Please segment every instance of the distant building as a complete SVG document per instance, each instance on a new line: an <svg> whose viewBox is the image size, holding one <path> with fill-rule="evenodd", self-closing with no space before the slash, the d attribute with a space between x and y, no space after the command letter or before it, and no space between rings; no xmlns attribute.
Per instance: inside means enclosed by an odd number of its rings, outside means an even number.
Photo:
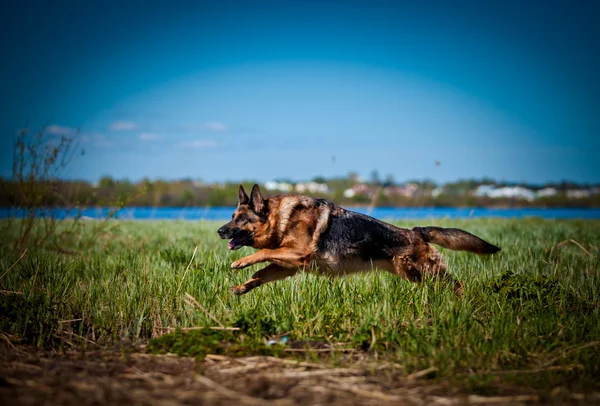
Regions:
<svg viewBox="0 0 600 406"><path fill-rule="evenodd" d="M481 185L475 190L474 194L475 196L495 198L508 198L521 199L529 201L535 200L536 194L531 190L520 186L510 187L503 187L497 188L492 185Z"/></svg>
<svg viewBox="0 0 600 406"><path fill-rule="evenodd" d="M293 185L289 183L284 182L280 182L270 181L265 183L265 188L270 191L276 191L291 192L293 189Z"/></svg>
<svg viewBox="0 0 600 406"><path fill-rule="evenodd" d="M588 189L574 189L570 190L566 190L568 191L566 193L568 198L576 198L574 199L582 198L586 198L591 197L592 193L592 191Z"/></svg>
<svg viewBox="0 0 600 406"><path fill-rule="evenodd" d="M540 190L539 190L535 193L537 198L541 198L554 196L558 194L558 192L556 188L552 187L547 187Z"/></svg>
<svg viewBox="0 0 600 406"><path fill-rule="evenodd" d="M352 198L353 197L360 194L360 195L364 195L370 197L368 198L373 198L379 189L378 187L370 185L363 183L358 183L353 186L352 189L348 189L345 193L349 190L352 190ZM348 194L351 194L351 192L348 192Z"/></svg>
<svg viewBox="0 0 600 406"><path fill-rule="evenodd" d="M306 182L304 183L300 183L296 184L295 190L300 193L321 193L325 194L330 192L328 185L324 183L310 182Z"/></svg>
<svg viewBox="0 0 600 406"><path fill-rule="evenodd" d="M480 197L489 197L496 189L497 188L493 185L479 185L473 193L473 195Z"/></svg>
<svg viewBox="0 0 600 406"><path fill-rule="evenodd" d="M393 186L389 187L384 190L384 194L387 196L392 196L396 195L397 196L414 197L419 189L419 185L412 183L410 183L403 186Z"/></svg>

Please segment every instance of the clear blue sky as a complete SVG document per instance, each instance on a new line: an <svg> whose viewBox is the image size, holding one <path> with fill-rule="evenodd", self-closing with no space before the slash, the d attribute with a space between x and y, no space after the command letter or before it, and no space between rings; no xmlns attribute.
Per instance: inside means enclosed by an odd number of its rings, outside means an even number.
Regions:
<svg viewBox="0 0 600 406"><path fill-rule="evenodd" d="M95 180L105 174L120 178L200 178L208 181L291 178L299 180L357 172L367 178L373 169L398 180L430 178L440 182L486 176L501 180L539 183L564 179L586 182L600 182L600 2L520 1L388 1L275 1L219 1L211 2L41 2L21 1L2 6L0 18L2 108L0 112L0 174L9 177L12 159L11 146L17 130L27 125L34 131L46 122L51 133L68 133L81 126L80 142L87 155L74 163L68 177Z"/></svg>

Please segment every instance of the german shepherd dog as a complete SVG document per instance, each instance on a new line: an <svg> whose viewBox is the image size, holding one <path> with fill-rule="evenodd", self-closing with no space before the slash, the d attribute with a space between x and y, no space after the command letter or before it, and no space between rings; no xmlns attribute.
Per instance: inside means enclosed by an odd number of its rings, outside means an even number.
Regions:
<svg viewBox="0 0 600 406"><path fill-rule="evenodd" d="M479 254L493 254L501 249L476 236L457 228L415 227L411 230L394 226L365 215L347 210L327 200L295 195L278 195L264 199L259 188L255 183L249 197L241 184L238 195L238 204L231 221L219 228L218 233L222 239L229 239L228 248L235 251L243 246L249 246L260 250L232 263L231 269L241 269L257 263L267 262L271 263L257 272L246 282L231 289L240 296L261 285L289 277L304 269L313 269L321 275L339 276L377 268L418 283L425 276L441 277L454 283L456 293L462 292L462 284L446 274L447 267L439 251L427 243L433 243L449 249L467 251Z"/></svg>

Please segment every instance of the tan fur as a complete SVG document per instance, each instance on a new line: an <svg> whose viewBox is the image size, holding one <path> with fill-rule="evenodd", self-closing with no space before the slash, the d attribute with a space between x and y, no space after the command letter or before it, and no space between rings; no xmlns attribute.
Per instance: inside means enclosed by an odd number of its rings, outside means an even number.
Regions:
<svg viewBox="0 0 600 406"><path fill-rule="evenodd" d="M316 225L315 230L313 234L312 239L310 246L309 251L313 253L317 251L317 246L320 236L324 232L328 225L329 217L331 210L328 206L322 206L319 210L319 214Z"/></svg>
<svg viewBox="0 0 600 406"><path fill-rule="evenodd" d="M437 250L416 237L408 252L396 256L391 260L380 260L368 262L338 258L327 253L317 253L317 245L321 234L327 227L331 210L328 206L316 207L313 199L304 199L300 196L275 196L269 200L270 213L264 226L259 229L253 247L261 250L236 261L230 266L234 269L240 269L262 262L271 262L272 264L254 274L247 282L234 288L235 293L245 293L259 285L291 276L302 270L306 270L311 266L318 274L332 276L341 276L378 269L387 271L395 275L417 282L421 280L423 274L435 276L445 275L446 264ZM403 229L398 229L399 232L413 234L413 232Z"/></svg>
<svg viewBox="0 0 600 406"><path fill-rule="evenodd" d="M253 247L261 249L251 255L234 262L231 267L235 269L240 269L261 262L270 262L278 267L264 267L265 273L257 273L244 284L233 289L237 292L245 292L261 284L274 280L272 276L265 277L278 272L282 269L288 269L282 274L282 278L295 274L298 270L303 269L315 263L313 255L316 251L320 235L327 227L331 209L327 206L316 207L313 199L302 196L284 195L269 198L269 215L265 224L254 231L255 237ZM261 279L260 284L256 279Z"/></svg>
<svg viewBox="0 0 600 406"><path fill-rule="evenodd" d="M271 264L255 273L250 279L243 284L232 288L236 294L243 294L262 284L282 279L294 275L301 270L312 270L322 275L339 276L376 269L383 270L418 283L424 277L431 276L453 281L457 292L462 291L462 285L446 274L447 266L438 250L428 244L430 242L453 249L462 249L478 253L489 253L490 247L498 248L462 230L433 227L416 227L411 230L400 228L387 224L389 231L397 235L403 243L398 245L388 259L378 259L374 261L364 261L356 257L348 257L324 250L318 251L319 242L323 233L329 228L330 216L344 215L344 209L330 203L324 204L306 196L283 195L275 196L263 201L260 191L256 185L251 198L254 204L264 208L267 213L253 213L246 203L239 205L234 214L234 220L241 216L264 216L261 221L253 220L243 224L244 229L252 233L253 237L252 246L259 251L233 262L231 268L239 269L262 262L271 262ZM249 199L240 187L240 199Z"/></svg>
<svg viewBox="0 0 600 406"><path fill-rule="evenodd" d="M289 196L281 200L279 207L279 214L278 230L281 236L285 233L289 225L289 220L291 215L293 211L300 202L296 196Z"/></svg>

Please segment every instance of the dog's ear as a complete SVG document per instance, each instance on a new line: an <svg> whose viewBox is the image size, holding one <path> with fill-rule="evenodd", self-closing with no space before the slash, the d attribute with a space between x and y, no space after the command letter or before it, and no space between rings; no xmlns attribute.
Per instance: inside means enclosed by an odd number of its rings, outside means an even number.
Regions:
<svg viewBox="0 0 600 406"><path fill-rule="evenodd" d="M252 189L250 200L251 201L251 205L256 213L260 213L263 211L264 207L264 199L261 193L259 186L255 183Z"/></svg>
<svg viewBox="0 0 600 406"><path fill-rule="evenodd" d="M240 183L238 194L238 205L248 204L249 203L250 199L246 193L242 185Z"/></svg>

